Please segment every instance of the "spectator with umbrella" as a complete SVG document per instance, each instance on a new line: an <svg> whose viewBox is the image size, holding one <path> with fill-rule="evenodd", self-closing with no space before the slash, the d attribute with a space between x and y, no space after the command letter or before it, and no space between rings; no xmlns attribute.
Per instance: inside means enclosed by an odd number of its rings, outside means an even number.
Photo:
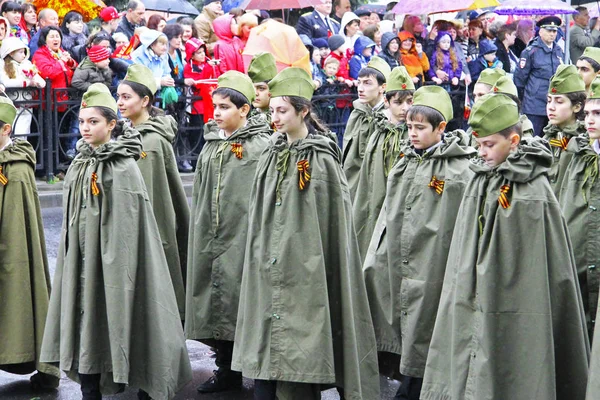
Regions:
<svg viewBox="0 0 600 400"><path fill-rule="evenodd" d="M213 48L218 39L218 38L213 28L213 22L218 17L224 15L222 8L222 2L219 0L205 0L202 12L194 21L195 27L199 37L206 45L209 53L207 56L213 53Z"/></svg>
<svg viewBox="0 0 600 400"><path fill-rule="evenodd" d="M315 5L313 10L315 11L303 14L299 19L296 28L298 34L305 34L312 40L319 38L327 38L340 32L340 23L329 17L332 10L332 4L331 0L324 0L323 4Z"/></svg>

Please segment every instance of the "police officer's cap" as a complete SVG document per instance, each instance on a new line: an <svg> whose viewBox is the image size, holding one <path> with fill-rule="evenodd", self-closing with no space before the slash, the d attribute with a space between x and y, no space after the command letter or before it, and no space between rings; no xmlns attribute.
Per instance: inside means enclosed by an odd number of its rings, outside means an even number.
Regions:
<svg viewBox="0 0 600 400"><path fill-rule="evenodd" d="M538 21L536 25L540 28L543 28L549 30L557 30L562 24L562 22L560 18L556 16L548 16Z"/></svg>

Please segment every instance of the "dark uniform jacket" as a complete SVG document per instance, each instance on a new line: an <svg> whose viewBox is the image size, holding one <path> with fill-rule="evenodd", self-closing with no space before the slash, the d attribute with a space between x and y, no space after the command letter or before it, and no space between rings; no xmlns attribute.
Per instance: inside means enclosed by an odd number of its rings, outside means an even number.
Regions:
<svg viewBox="0 0 600 400"><path fill-rule="evenodd" d="M311 13L304 13L299 19L296 28L298 34L304 34L313 40L317 38L323 38L327 39L330 35L328 33L331 29L316 10ZM340 24L332 18L328 18L333 28L331 35L338 34L340 29Z"/></svg>

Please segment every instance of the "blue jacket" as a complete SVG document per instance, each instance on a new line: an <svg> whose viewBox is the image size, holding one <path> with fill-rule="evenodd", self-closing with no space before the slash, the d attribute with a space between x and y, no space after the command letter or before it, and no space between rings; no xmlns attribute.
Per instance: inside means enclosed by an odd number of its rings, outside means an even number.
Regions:
<svg viewBox="0 0 600 400"><path fill-rule="evenodd" d="M355 80L358 79L359 72L362 68L366 67L371 57L366 57L362 54L365 49L369 47L375 47L375 43L369 38L365 36L359 36L356 41L354 45L354 54L350 60L349 63L350 72L349 73L350 77Z"/></svg>
<svg viewBox="0 0 600 400"><path fill-rule="evenodd" d="M330 29L325 22L317 12L313 11L312 13L305 13L300 17L296 26L297 33L306 35L313 40L317 38L323 38L327 39L329 37L328 32ZM330 22L333 26L333 31L330 35L338 34L340 27L339 23L331 18L329 18Z"/></svg>
<svg viewBox="0 0 600 400"><path fill-rule="evenodd" d="M166 54L159 58L152 53L152 57L149 56L146 46L140 45L131 55L132 61L137 64L141 64L147 67L151 70L156 81L159 89L162 87L160 82L163 77L171 77L171 69L169 66L167 57L169 56Z"/></svg>
<svg viewBox="0 0 600 400"><path fill-rule="evenodd" d="M521 54L517 68L514 75L514 83L522 94L523 114L546 116L546 111L547 96L550 80L562 62L563 56L563 52L559 45L554 44L552 49L548 48L537 36Z"/></svg>

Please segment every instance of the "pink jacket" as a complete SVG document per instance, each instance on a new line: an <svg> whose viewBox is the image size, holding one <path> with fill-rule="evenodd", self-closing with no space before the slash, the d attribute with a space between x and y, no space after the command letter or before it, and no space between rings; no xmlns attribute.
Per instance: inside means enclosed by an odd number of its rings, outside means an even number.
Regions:
<svg viewBox="0 0 600 400"><path fill-rule="evenodd" d="M220 63L216 68L218 76L230 70L234 70L245 73L244 65L242 57L242 53L244 45L240 38L234 36L231 30L231 21L235 16L226 13L225 15L220 16L213 21L213 28L218 40L215 45L213 50L215 59L220 59Z"/></svg>

